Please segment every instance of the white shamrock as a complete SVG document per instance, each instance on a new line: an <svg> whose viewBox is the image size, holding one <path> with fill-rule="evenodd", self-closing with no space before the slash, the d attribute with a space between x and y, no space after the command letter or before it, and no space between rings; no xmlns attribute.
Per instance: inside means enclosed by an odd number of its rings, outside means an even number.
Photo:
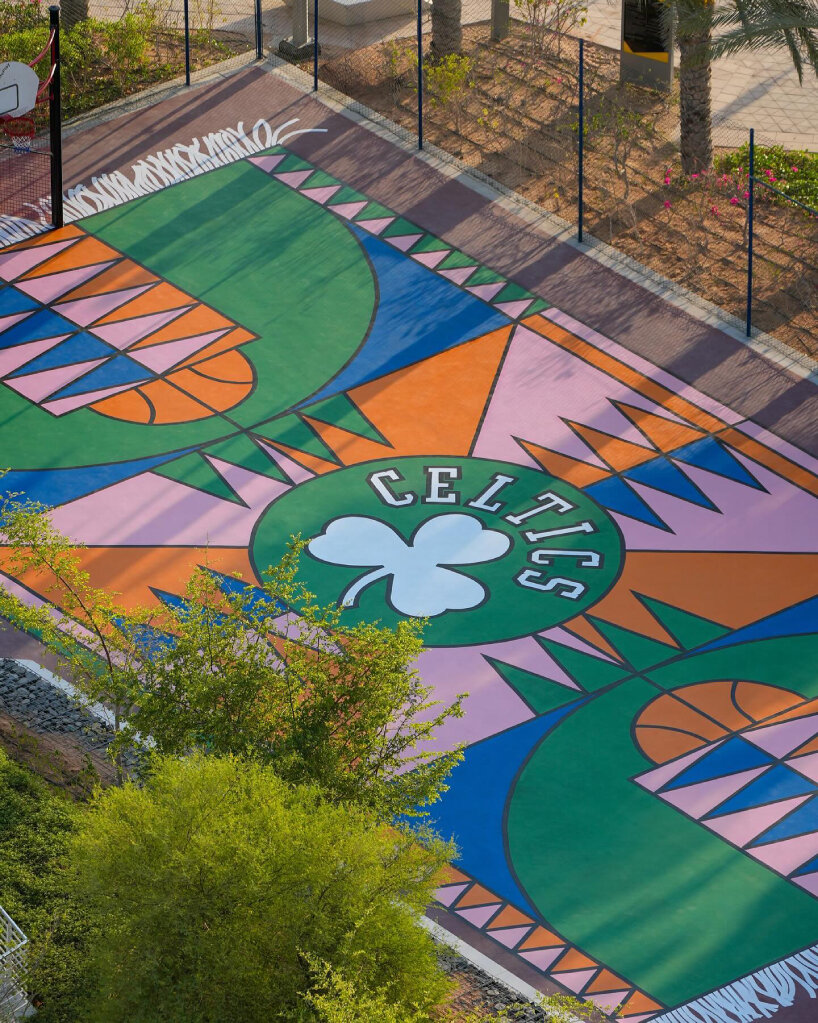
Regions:
<svg viewBox="0 0 818 1023"><path fill-rule="evenodd" d="M327 525L323 533L311 540L307 546L309 553L320 560L331 564L366 567L373 569L356 579L341 596L340 604L354 607L361 592L378 579L392 575L388 601L396 611L411 617L433 617L449 610L461 610L478 606L486 597L486 589L480 582L444 566L479 564L503 557L512 543L506 534L483 526L479 519L467 514L449 513L430 518L417 529L409 544L393 528L377 519L355 515L340 517Z"/></svg>

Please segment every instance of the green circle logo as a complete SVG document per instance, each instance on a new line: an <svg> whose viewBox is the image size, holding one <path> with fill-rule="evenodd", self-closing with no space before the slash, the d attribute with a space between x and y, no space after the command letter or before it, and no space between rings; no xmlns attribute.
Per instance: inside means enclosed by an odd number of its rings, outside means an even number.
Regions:
<svg viewBox="0 0 818 1023"><path fill-rule="evenodd" d="M616 580L623 557L619 531L604 510L573 486L532 469L480 458L412 457L366 463L320 476L292 490L272 504L259 523L251 549L257 571L278 560L290 536L300 533L307 543L302 565L302 578L321 603L337 602L349 608L351 619L393 624L403 617L428 617L427 646L453 646L498 641L536 633L577 615L600 599Z"/></svg>

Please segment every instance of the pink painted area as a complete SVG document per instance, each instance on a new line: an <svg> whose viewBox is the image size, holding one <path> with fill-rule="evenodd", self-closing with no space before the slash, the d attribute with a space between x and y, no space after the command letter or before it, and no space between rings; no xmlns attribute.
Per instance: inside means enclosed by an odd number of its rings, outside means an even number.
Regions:
<svg viewBox="0 0 818 1023"><path fill-rule="evenodd" d="M649 550L756 551L767 552L772 548L783 553L808 553L816 551L814 522L818 519L818 499L784 479L731 451L768 492L762 492L694 467L677 463L680 469L699 487L722 513L714 512L637 483L630 484L673 532L668 532L616 515L629 550Z"/></svg>
<svg viewBox="0 0 818 1023"><path fill-rule="evenodd" d="M407 252L416 242L422 238L422 233L414 234L404 235L387 238L386 241L401 251Z"/></svg>
<svg viewBox="0 0 818 1023"><path fill-rule="evenodd" d="M206 459L248 507L263 510L273 501L290 489L289 485L246 469L227 461L205 454Z"/></svg>
<svg viewBox="0 0 818 1023"><path fill-rule="evenodd" d="M484 926L488 921L500 908L500 902L489 906L471 907L460 910L456 910L456 913L474 926L479 928Z"/></svg>
<svg viewBox="0 0 818 1023"><path fill-rule="evenodd" d="M341 185L304 189L301 194L322 205L326 204L340 189Z"/></svg>
<svg viewBox="0 0 818 1023"><path fill-rule="evenodd" d="M479 434L473 454L540 468L526 454L514 438L521 438L604 469L604 464L592 451L563 421L563 417L581 423L644 447L649 447L644 437L611 403L612 397L635 404L639 394L523 326L517 326Z"/></svg>
<svg viewBox="0 0 818 1023"><path fill-rule="evenodd" d="M818 459L801 450L797 447L760 426L750 421L746 421L737 426L738 430L748 436L757 440L812 472L818 474Z"/></svg>
<svg viewBox="0 0 818 1023"><path fill-rule="evenodd" d="M450 269L440 270L439 273L444 277L461 287L476 270L478 266L459 267Z"/></svg>
<svg viewBox="0 0 818 1023"><path fill-rule="evenodd" d="M18 251L0 253L0 279L10 281L28 272L69 246L79 241L81 236L47 244L39 245Z"/></svg>
<svg viewBox="0 0 818 1023"><path fill-rule="evenodd" d="M490 301L505 285L504 281L467 287L468 291L477 297L485 301Z"/></svg>
<svg viewBox="0 0 818 1023"><path fill-rule="evenodd" d="M793 878L794 882L812 895L818 897L818 873L811 873L798 878Z"/></svg>
<svg viewBox="0 0 818 1023"><path fill-rule="evenodd" d="M721 778L714 779L667 792L661 793L661 798L696 820L714 808L767 770L766 766L741 772Z"/></svg>
<svg viewBox="0 0 818 1023"><path fill-rule="evenodd" d="M157 373L161 373L204 348L212 342L227 333L227 328L199 335L143 348L129 350L129 357Z"/></svg>
<svg viewBox="0 0 818 1023"><path fill-rule="evenodd" d="M574 971L569 971L561 973L555 972L551 974L552 979L560 984L564 987L573 992L578 992L593 978L598 971L598 968Z"/></svg>
<svg viewBox="0 0 818 1023"><path fill-rule="evenodd" d="M267 506L289 488L286 484L261 475L251 488L233 476L228 482L254 501L250 508L202 492L156 474L147 472L63 505L51 515L56 527L77 541L103 545L188 545L247 546L259 516Z"/></svg>
<svg viewBox="0 0 818 1023"><path fill-rule="evenodd" d="M699 749L695 750L659 767L638 776L634 779L638 784L652 792L656 791L674 778L689 766L716 747L717 743L710 743Z"/></svg>
<svg viewBox="0 0 818 1023"><path fill-rule="evenodd" d="M395 217L388 217L357 221L356 226L361 228L374 235L378 235L388 227L395 219Z"/></svg>
<svg viewBox="0 0 818 1023"><path fill-rule="evenodd" d="M809 795L798 797L744 810L721 817L701 822L709 829L736 846L743 847L756 838L808 799Z"/></svg>
<svg viewBox="0 0 818 1023"><path fill-rule="evenodd" d="M514 319L522 316L525 311L532 303L532 299L523 299L521 300L508 301L497 303L495 307Z"/></svg>
<svg viewBox="0 0 818 1023"><path fill-rule="evenodd" d="M804 756L795 758L787 761L788 766L797 771L812 781L818 783L818 753L812 753Z"/></svg>
<svg viewBox="0 0 818 1023"><path fill-rule="evenodd" d="M518 953L522 958L543 972L566 950L566 946L559 946L555 948L542 949L527 951L522 951Z"/></svg>
<svg viewBox="0 0 818 1023"><path fill-rule="evenodd" d="M5 384L33 402L39 402L49 395L60 389L106 361L105 359L96 359L40 372L14 379L6 379Z"/></svg>
<svg viewBox="0 0 818 1023"><path fill-rule="evenodd" d="M255 438L265 452L292 481L296 486L315 477L315 473L296 462L267 443L261 438L257 436Z"/></svg>
<svg viewBox="0 0 818 1023"><path fill-rule="evenodd" d="M50 303L104 270L113 265L113 260L91 266L82 267L36 278L30 281L20 281L15 286L37 300L45 304Z"/></svg>
<svg viewBox="0 0 818 1023"><path fill-rule="evenodd" d="M304 170L302 171L287 172L274 175L275 179L293 188L298 188L310 177L313 172L312 170Z"/></svg>
<svg viewBox="0 0 818 1023"><path fill-rule="evenodd" d="M629 993L629 989L625 989L617 992L611 992L600 994L592 994L586 993L582 996L597 1005L603 1012L610 1013L624 1002Z"/></svg>
<svg viewBox="0 0 818 1023"><path fill-rule="evenodd" d="M55 307L54 311L85 327L102 318L146 291L152 285L142 285L137 287L90 297L60 304Z"/></svg>
<svg viewBox="0 0 818 1023"><path fill-rule="evenodd" d="M66 334L29 342L4 349L0 349L0 377L17 370L31 360L49 350L71 335Z"/></svg>
<svg viewBox="0 0 818 1023"><path fill-rule="evenodd" d="M328 207L331 211L347 219L351 219L361 212L367 205L367 201L357 201L354 202L335 204Z"/></svg>
<svg viewBox="0 0 818 1023"><path fill-rule="evenodd" d="M488 931L491 937L506 947L511 948L515 947L532 929L532 925L499 929Z"/></svg>
<svg viewBox="0 0 818 1023"><path fill-rule="evenodd" d="M437 888L434 893L434 898L444 906L448 907L469 887L468 883L448 885Z"/></svg>
<svg viewBox="0 0 818 1023"><path fill-rule="evenodd" d="M31 315L37 309L33 309L18 313L4 316L0 316L0 334L14 325Z"/></svg>
<svg viewBox="0 0 818 1023"><path fill-rule="evenodd" d="M150 314L92 328L92 333L119 349L124 350L156 331L193 306L188 304L182 308Z"/></svg>
<svg viewBox="0 0 818 1023"><path fill-rule="evenodd" d="M103 399L131 389L139 384L128 383L116 386L89 392L44 403L43 407L48 411L57 416L71 412L81 407L85 407Z"/></svg>
<svg viewBox="0 0 818 1023"><path fill-rule="evenodd" d="M563 627L557 626L538 634L543 637L604 661L608 663L616 663L614 659Z"/></svg>
<svg viewBox="0 0 818 1023"><path fill-rule="evenodd" d="M248 162L250 162L264 171L269 173L284 160L284 154L278 155L269 155L250 158Z"/></svg>
<svg viewBox="0 0 818 1023"><path fill-rule="evenodd" d="M629 350L558 309L551 308L543 311L540 315L557 323L601 350L606 352L704 410L730 424L740 423L743 417L675 376L658 368L652 363Z"/></svg>
<svg viewBox="0 0 818 1023"><path fill-rule="evenodd" d="M813 737L818 731L818 714L810 716L787 721L748 731L743 734L747 740L776 757L784 757Z"/></svg>
<svg viewBox="0 0 818 1023"><path fill-rule="evenodd" d="M440 250L442 251L426 252L412 254L412 257L415 261L428 268L433 269L447 257L451 250Z"/></svg>
<svg viewBox="0 0 818 1023"><path fill-rule="evenodd" d="M808 834L745 850L751 855L777 872L786 876L818 853L818 832L813 832Z"/></svg>
<svg viewBox="0 0 818 1023"><path fill-rule="evenodd" d="M521 637L521 638L489 644L481 644L478 649L481 655L492 657L535 674L570 689L578 689L578 686L534 637Z"/></svg>

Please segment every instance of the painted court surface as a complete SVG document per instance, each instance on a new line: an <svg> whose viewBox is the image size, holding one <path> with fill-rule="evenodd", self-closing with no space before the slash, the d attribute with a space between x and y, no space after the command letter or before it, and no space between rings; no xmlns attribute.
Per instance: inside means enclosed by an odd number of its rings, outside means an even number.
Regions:
<svg viewBox="0 0 818 1023"><path fill-rule="evenodd" d="M432 913L445 927L537 988L575 992L631 1023L659 1017L685 1022L751 1020L764 1004L786 1021L815 1019L818 925L818 463L809 449L815 388L567 248L544 240L470 191L272 79L252 72L240 110L226 83L140 115L145 137L135 142L133 120L73 138L68 156L76 180L242 118L324 128L0 252L0 462L12 468L3 485L54 507L54 524L86 546L81 555L92 579L139 605L176 600L192 568L204 560L250 585L296 532L309 539L303 576L322 600L347 602L350 618L394 622L404 615L430 616L421 672L445 701L467 689L466 715L442 738L468 746L434 815L439 831L456 839L461 855ZM3 580L36 598L42 579Z"/></svg>

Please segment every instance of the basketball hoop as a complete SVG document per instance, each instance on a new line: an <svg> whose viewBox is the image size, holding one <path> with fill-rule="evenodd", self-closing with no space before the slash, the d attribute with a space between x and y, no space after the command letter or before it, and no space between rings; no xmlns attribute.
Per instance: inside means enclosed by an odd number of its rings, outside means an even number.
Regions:
<svg viewBox="0 0 818 1023"><path fill-rule="evenodd" d="M8 118L0 121L0 131L10 138L15 152L22 153L30 153L32 146L32 141L36 131L34 119L26 116Z"/></svg>

